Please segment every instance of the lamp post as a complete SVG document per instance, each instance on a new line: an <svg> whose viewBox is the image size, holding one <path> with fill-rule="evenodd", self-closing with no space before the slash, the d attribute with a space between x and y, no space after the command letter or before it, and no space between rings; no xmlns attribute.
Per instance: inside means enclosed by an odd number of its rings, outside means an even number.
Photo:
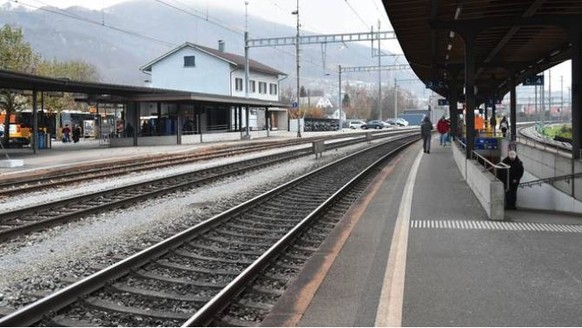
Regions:
<svg viewBox="0 0 582 328"><path fill-rule="evenodd" d="M300 102L300 68L299 45L300 34L299 11L299 0L297 0L297 7L296 11L293 11L292 14L297 16L296 33L296 38L295 42L296 50L296 74L297 78L296 81L296 85L297 113L299 114ZM297 117L297 137L301 137L301 133L300 128L301 128L299 115Z"/></svg>
<svg viewBox="0 0 582 328"><path fill-rule="evenodd" d="M395 77L394 82L394 119L398 118L397 117L397 107L398 103L397 100L398 96L397 85L397 80Z"/></svg>

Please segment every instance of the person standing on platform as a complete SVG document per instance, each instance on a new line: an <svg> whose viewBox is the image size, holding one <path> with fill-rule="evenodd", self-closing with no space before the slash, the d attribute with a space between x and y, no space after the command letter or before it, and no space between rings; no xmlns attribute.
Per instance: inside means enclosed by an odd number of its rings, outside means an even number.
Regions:
<svg viewBox="0 0 582 328"><path fill-rule="evenodd" d="M509 166L508 172L504 170L499 170L499 179L503 182L505 189L505 209L516 209L517 193L517 189L519 185L521 179L524 173L524 167L522 161L518 157L515 151L511 150L506 158L501 162Z"/></svg>
<svg viewBox="0 0 582 328"><path fill-rule="evenodd" d="M430 154L431 139L432 135L433 125L428 116L425 116L420 126L421 130L421 136L423 140L423 147L424 153Z"/></svg>
<svg viewBox="0 0 582 328"><path fill-rule="evenodd" d="M62 128L63 138L63 143L67 143L71 141L70 139L70 135L71 131L67 123L63 129Z"/></svg>
<svg viewBox="0 0 582 328"><path fill-rule="evenodd" d="M133 138L133 136L134 130L132 125L128 122L126 125L125 129L126 137Z"/></svg>
<svg viewBox="0 0 582 328"><path fill-rule="evenodd" d="M75 123L75 125L72 132L72 138L74 142L75 143L79 142L81 134L81 128L77 125Z"/></svg>
<svg viewBox="0 0 582 328"><path fill-rule="evenodd" d="M505 138L507 134L507 130L509 129L509 124L505 116L503 116L500 122L499 126L502 132L503 138Z"/></svg>
<svg viewBox="0 0 582 328"><path fill-rule="evenodd" d="M448 135L450 126L448 120L447 121L444 115L441 118L437 123L437 132L440 133L440 145L444 147L446 144L448 140Z"/></svg>
<svg viewBox="0 0 582 328"><path fill-rule="evenodd" d="M495 136L496 126L497 123L496 118L493 114L490 119L490 125L491 129L493 132L493 136Z"/></svg>

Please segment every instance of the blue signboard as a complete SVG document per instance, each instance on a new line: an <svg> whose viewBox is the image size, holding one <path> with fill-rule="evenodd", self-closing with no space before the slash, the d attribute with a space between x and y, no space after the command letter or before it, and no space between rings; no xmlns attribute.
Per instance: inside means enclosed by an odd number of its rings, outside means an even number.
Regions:
<svg viewBox="0 0 582 328"><path fill-rule="evenodd" d="M539 85L544 85L544 75L535 75L537 76L526 77L523 83L524 86Z"/></svg>
<svg viewBox="0 0 582 328"><path fill-rule="evenodd" d="M448 99L438 99L438 105L441 106L445 106L449 105L449 103Z"/></svg>
<svg viewBox="0 0 582 328"><path fill-rule="evenodd" d="M441 88L445 88L446 86L445 81L441 80L438 80L434 81L428 81L425 85L427 89L435 87Z"/></svg>

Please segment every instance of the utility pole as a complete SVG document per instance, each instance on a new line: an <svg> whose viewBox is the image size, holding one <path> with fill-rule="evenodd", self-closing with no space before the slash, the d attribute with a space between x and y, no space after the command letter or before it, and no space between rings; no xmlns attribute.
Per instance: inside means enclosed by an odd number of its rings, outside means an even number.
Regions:
<svg viewBox="0 0 582 328"><path fill-rule="evenodd" d="M538 114L539 112L537 100L538 90L537 82L534 87L534 104L536 117L536 121L539 117ZM512 124L514 123L513 121Z"/></svg>
<svg viewBox="0 0 582 328"><path fill-rule="evenodd" d="M552 93L551 76L551 68L548 70L549 74L549 84L548 101L548 111L550 115L549 116L550 121L551 119L552 101Z"/></svg>
<svg viewBox="0 0 582 328"><path fill-rule="evenodd" d="M394 78L394 113L394 117L392 118L396 119L397 117L397 108L398 104L397 100L398 96L397 85L397 80L398 79Z"/></svg>
<svg viewBox="0 0 582 328"><path fill-rule="evenodd" d="M341 96L341 76L342 72L370 72L378 70L383 70L387 71L400 70L410 69L410 66L407 64L401 64L399 65L386 65L378 67L376 66L367 66L347 67L343 67L339 64L339 86L340 84L338 97L343 100ZM341 100L340 102L340 111L341 109ZM395 82L396 84L396 77Z"/></svg>
<svg viewBox="0 0 582 328"><path fill-rule="evenodd" d="M296 78L297 98L297 114L301 113L299 112L300 107L300 61L299 50L300 32L299 9L299 0L297 0L297 10L291 13L297 15L296 34L296 38L295 42L296 46L296 74L297 80ZM301 130L300 118L298 114L297 116L297 137L301 137L301 133L300 128Z"/></svg>
<svg viewBox="0 0 582 328"><path fill-rule="evenodd" d="M543 128L544 124L545 105L545 80L541 87L540 86L541 92L540 98L541 106L540 120L540 124ZM545 79L545 77L543 73L542 72L542 76L544 76L544 81Z"/></svg>
<svg viewBox="0 0 582 328"><path fill-rule="evenodd" d="M563 76L561 76L561 102L559 114L559 119L561 123L562 119L562 112L564 109L564 105L563 98L564 100L563 93Z"/></svg>
<svg viewBox="0 0 582 328"><path fill-rule="evenodd" d="M351 33L324 35L312 35L300 36L300 31L299 16L297 16L297 31L296 36L258 39L248 39L248 35L245 33L245 50L251 47L258 47L294 45L296 47L297 87L297 92L296 96L297 100L297 110L299 109L300 85L299 44L335 43L356 42L367 41L371 41L373 47L374 40L395 40L396 38L394 31L387 31L383 32L379 31L376 34L368 32L360 33ZM295 15L299 15L299 4L299 0L297 0L297 10L291 13ZM248 51L245 51L245 57L248 58ZM298 137L300 137L300 129L298 129ZM374 70L380 69L374 66ZM298 128L300 123L298 120ZM245 76L246 80L249 77Z"/></svg>
<svg viewBox="0 0 582 328"><path fill-rule="evenodd" d="M382 92L381 91L381 48L380 33L381 23L379 19L378 21L378 72L378 118L381 122L382 120L382 115L381 96Z"/></svg>
<svg viewBox="0 0 582 328"><path fill-rule="evenodd" d="M249 97L249 89L250 67L250 61L248 53L249 52L249 48L247 40L248 40L248 14L247 10L248 6L248 1L245 1L245 31L244 35L245 39L245 87L244 85L245 91L245 98L248 99ZM245 134L244 139L250 139L249 129L250 131L249 122L249 116L250 112L248 104L245 107Z"/></svg>
<svg viewBox="0 0 582 328"><path fill-rule="evenodd" d="M339 101L338 105L339 115L339 131L342 131L343 127L342 118L342 109L343 103L342 105L343 100L341 94L342 96L341 76L342 68L340 64L339 67L339 72L338 76L339 80L338 82L339 86Z"/></svg>

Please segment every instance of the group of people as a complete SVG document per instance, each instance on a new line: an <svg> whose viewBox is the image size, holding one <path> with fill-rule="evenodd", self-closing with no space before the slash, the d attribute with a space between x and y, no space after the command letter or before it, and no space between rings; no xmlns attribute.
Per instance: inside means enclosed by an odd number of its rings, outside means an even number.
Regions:
<svg viewBox="0 0 582 328"><path fill-rule="evenodd" d="M65 143L71 142L71 134L72 136L72 141L75 143L79 142L81 134L81 129L76 123L72 131L67 123L63 129L62 128L63 137L62 142Z"/></svg>
<svg viewBox="0 0 582 328"><path fill-rule="evenodd" d="M424 153L430 154L431 143L432 131L434 129L433 125L428 116L425 116L420 126L421 128L421 134L423 141L423 149ZM450 142L449 136L450 126L450 121L443 116L442 116L437 123L437 131L440 135L440 145L445 147L448 142Z"/></svg>
<svg viewBox="0 0 582 328"><path fill-rule="evenodd" d="M505 191L505 209L516 209L517 193L517 189L524 172L523 162L519 159L515 150L510 150L507 156L501 161L508 166L508 170L497 170L497 178L503 182ZM423 149L424 153L430 154L433 125L429 117L425 116L420 126L421 134L423 141ZM449 140L450 122L443 115L437 123L437 131L440 135L440 145L444 147ZM504 138L506 136L509 125L504 115L499 125Z"/></svg>

